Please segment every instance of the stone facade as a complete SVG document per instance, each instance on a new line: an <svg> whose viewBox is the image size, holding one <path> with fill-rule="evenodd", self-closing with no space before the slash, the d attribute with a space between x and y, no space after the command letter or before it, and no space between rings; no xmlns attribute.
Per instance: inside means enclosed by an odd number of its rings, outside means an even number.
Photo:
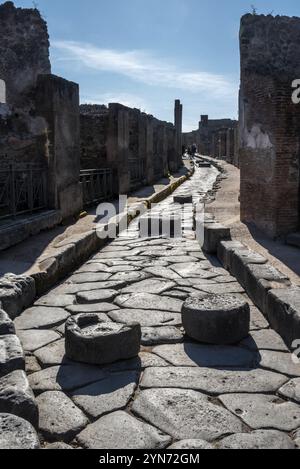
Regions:
<svg viewBox="0 0 300 469"><path fill-rule="evenodd" d="M240 124L241 205L241 217L244 222L252 223L272 237L282 236L299 228L299 189L300 185L299 166L300 124L300 106L292 103L292 82L300 77L299 57L300 53L300 19L296 18L249 15L245 15L241 21L240 41L241 57Z"/></svg>

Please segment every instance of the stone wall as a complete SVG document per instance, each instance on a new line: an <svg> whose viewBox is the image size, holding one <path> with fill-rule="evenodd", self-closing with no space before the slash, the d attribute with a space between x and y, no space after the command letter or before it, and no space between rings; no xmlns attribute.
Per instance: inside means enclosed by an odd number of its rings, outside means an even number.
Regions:
<svg viewBox="0 0 300 469"><path fill-rule="evenodd" d="M292 81L300 77L300 19L296 18L249 15L242 17L240 35L241 67L240 114L239 118L241 183L241 217L244 222L253 223L269 235L275 237L284 235L299 228L299 162L300 140L300 106L292 103Z"/></svg>

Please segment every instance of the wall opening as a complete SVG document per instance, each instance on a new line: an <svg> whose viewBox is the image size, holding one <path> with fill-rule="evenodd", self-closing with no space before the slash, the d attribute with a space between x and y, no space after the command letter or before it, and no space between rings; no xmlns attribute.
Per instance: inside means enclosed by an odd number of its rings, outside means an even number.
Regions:
<svg viewBox="0 0 300 469"><path fill-rule="evenodd" d="M6 85L4 80L0 79L0 104L6 104Z"/></svg>

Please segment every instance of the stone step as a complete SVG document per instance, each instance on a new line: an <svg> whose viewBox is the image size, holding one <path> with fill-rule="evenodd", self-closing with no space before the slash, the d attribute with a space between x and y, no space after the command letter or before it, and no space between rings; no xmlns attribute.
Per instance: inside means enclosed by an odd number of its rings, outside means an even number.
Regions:
<svg viewBox="0 0 300 469"><path fill-rule="evenodd" d="M300 232L296 232L298 233L295 233L288 235L286 241L288 245L294 246L300 248Z"/></svg>

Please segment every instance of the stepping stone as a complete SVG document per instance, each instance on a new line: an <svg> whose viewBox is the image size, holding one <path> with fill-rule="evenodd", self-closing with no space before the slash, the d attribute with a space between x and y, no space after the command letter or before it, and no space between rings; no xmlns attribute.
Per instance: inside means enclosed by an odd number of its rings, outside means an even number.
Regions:
<svg viewBox="0 0 300 469"><path fill-rule="evenodd" d="M61 308L41 307L34 307L24 311L20 317L15 320L15 325L18 330L43 329L50 329L54 327L63 324L67 319L71 315Z"/></svg>
<svg viewBox="0 0 300 469"><path fill-rule="evenodd" d="M38 426L38 410L33 393L31 389L25 371L19 370L11 373L0 379L0 413L10 413L29 421L36 429Z"/></svg>
<svg viewBox="0 0 300 469"><path fill-rule="evenodd" d="M99 365L103 365L136 357L140 351L141 337L141 328L139 324L126 325L118 323L108 322L102 322L100 317L96 314L81 314L83 315L74 316L69 319L66 324L65 344L66 348L66 356L71 360L84 363Z"/></svg>
<svg viewBox="0 0 300 469"><path fill-rule="evenodd" d="M157 279L148 279L134 284L122 290L122 294L125 293L142 293L146 292L149 294L160 294L176 286L174 282L167 280L161 279Z"/></svg>
<svg viewBox="0 0 300 469"><path fill-rule="evenodd" d="M202 299L195 297L188 298L184 304L182 310L182 317L183 325L188 336L195 340L200 342L218 345L224 345L237 343L248 335L250 327L250 309L248 303L233 295L211 295Z"/></svg>
<svg viewBox="0 0 300 469"><path fill-rule="evenodd" d="M263 368L287 375L287 376L300 378L300 364L295 364L292 359L292 355L289 353L278 352L272 351L265 351L263 349L260 353L260 366Z"/></svg>
<svg viewBox="0 0 300 469"><path fill-rule="evenodd" d="M210 271L205 270L200 266L198 262L196 263L188 263L176 264L171 266L172 270L173 270L182 277L187 279L194 278L211 279L217 277L217 274L209 272Z"/></svg>
<svg viewBox="0 0 300 469"><path fill-rule="evenodd" d="M72 393L72 398L76 405L84 411L88 416L94 420L99 418L104 415L118 410L125 409L130 400L133 396L139 380L139 373L135 372L125 372L111 375L106 379L77 390Z"/></svg>
<svg viewBox="0 0 300 469"><path fill-rule="evenodd" d="M168 389L153 389L142 391L134 402L132 409L135 414L149 422L178 440L193 439L200 439L210 442L229 433L243 432L243 426L240 420L232 415L231 413L219 406L211 403L209 397L197 392L188 390Z"/></svg>
<svg viewBox="0 0 300 469"><path fill-rule="evenodd" d="M136 309L153 310L164 311L179 313L181 312L183 302L173 298L154 295L146 293L138 293L136 294L126 294L118 296L115 300L115 304L123 308Z"/></svg>
<svg viewBox="0 0 300 469"><path fill-rule="evenodd" d="M58 295L50 294L40 298L37 302L36 300L35 306L44 306L64 308L75 303L75 297L72 295Z"/></svg>
<svg viewBox="0 0 300 469"><path fill-rule="evenodd" d="M7 313L0 309L0 336L7 335L14 335L15 333L15 328L14 324L7 314Z"/></svg>
<svg viewBox="0 0 300 469"><path fill-rule="evenodd" d="M70 277L68 281L70 283L78 284L87 283L94 283L92 282L98 283L103 281L107 281L111 276L111 274L109 273L84 273L82 274L75 274Z"/></svg>
<svg viewBox="0 0 300 469"><path fill-rule="evenodd" d="M153 346L163 344L172 344L182 342L184 338L183 334L180 330L173 326L166 327L142 327L142 335L141 344L144 346Z"/></svg>
<svg viewBox="0 0 300 469"><path fill-rule="evenodd" d="M105 302L113 301L116 296L117 296L118 292L115 290L107 290L103 289L105 290L94 291L90 291L79 293L76 296L77 302L83 304L85 304Z"/></svg>
<svg viewBox="0 0 300 469"><path fill-rule="evenodd" d="M73 315L88 313L105 313L118 310L120 309L118 306L110 303L95 303L95 304L73 305L66 308L69 313ZM106 314L103 314L103 318L107 318Z"/></svg>
<svg viewBox="0 0 300 469"><path fill-rule="evenodd" d="M29 450L40 449L40 445L38 436L33 426L27 421L17 416L5 413L0 415L0 450Z"/></svg>
<svg viewBox="0 0 300 469"><path fill-rule="evenodd" d="M60 339L60 335L55 332L51 330L19 330L18 334L23 347L26 352L34 352L34 351Z"/></svg>
<svg viewBox="0 0 300 469"><path fill-rule="evenodd" d="M47 391L60 391L60 390L68 392L100 380L105 378L107 376L100 368L86 365L75 364L73 365L65 365L48 368L33 374L28 377L30 385L35 394L40 394Z"/></svg>
<svg viewBox="0 0 300 469"><path fill-rule="evenodd" d="M284 401L275 396L240 394L235 394L233 395L226 395L220 396L220 399L225 406L228 409L244 421L247 425L253 429L272 429L282 431L290 432L299 428L300 426L300 407L296 404Z"/></svg>
<svg viewBox="0 0 300 469"><path fill-rule="evenodd" d="M294 379L290 381L286 384L279 390L279 394L286 398L287 398L300 404L300 379L298 378L299 379Z"/></svg>
<svg viewBox="0 0 300 469"><path fill-rule="evenodd" d="M167 449L176 450L191 450L195 449L204 450L212 450L216 448L211 444L210 444L203 440L182 440L174 444Z"/></svg>
<svg viewBox="0 0 300 469"><path fill-rule="evenodd" d="M25 370L25 362L23 349L21 345L20 341L16 335L7 335L3 336L0 336L0 377L19 369Z"/></svg>
<svg viewBox="0 0 300 469"><path fill-rule="evenodd" d="M57 391L52 391L44 393L37 398L37 402L39 407L40 421L39 426L39 430L46 439L48 441L59 441L70 442L89 422L88 420L81 410L77 408L75 405L64 393Z"/></svg>
<svg viewBox="0 0 300 469"><path fill-rule="evenodd" d="M112 449L122 450L145 449L163 449L170 444L171 438L150 425L145 423L122 411L118 411L101 418L94 423L90 425L77 436L76 441L82 446L87 449L103 449L107 450Z"/></svg>
<svg viewBox="0 0 300 469"><path fill-rule="evenodd" d="M193 196L192 194L188 194L186 195L177 195L173 197L173 200L174 204L179 204L183 205L188 204L193 204Z"/></svg>
<svg viewBox="0 0 300 469"><path fill-rule="evenodd" d="M231 370L222 370L207 368L171 367L158 368L154 367L148 369L144 372L141 384L141 388L172 388L189 389L215 395L228 393L243 392L249 393L276 392L280 386L286 382L285 376L257 369Z"/></svg>
<svg viewBox="0 0 300 469"><path fill-rule="evenodd" d="M289 350L282 339L274 330L268 329L269 330L255 331L250 333L249 337L242 341L240 345L242 345L252 350L267 350L285 352L289 352Z"/></svg>
<svg viewBox="0 0 300 469"><path fill-rule="evenodd" d="M227 437L217 444L218 449L225 450L287 450L296 449L296 446L289 436L284 433L278 431L266 430L260 430L249 433L237 434Z"/></svg>
<svg viewBox="0 0 300 469"><path fill-rule="evenodd" d="M148 310L123 309L119 309L119 310L111 312L110 311L108 315L111 320L120 323L126 324L139 323L143 327L173 326L177 326L181 325L181 315L178 313L170 313L158 311Z"/></svg>

